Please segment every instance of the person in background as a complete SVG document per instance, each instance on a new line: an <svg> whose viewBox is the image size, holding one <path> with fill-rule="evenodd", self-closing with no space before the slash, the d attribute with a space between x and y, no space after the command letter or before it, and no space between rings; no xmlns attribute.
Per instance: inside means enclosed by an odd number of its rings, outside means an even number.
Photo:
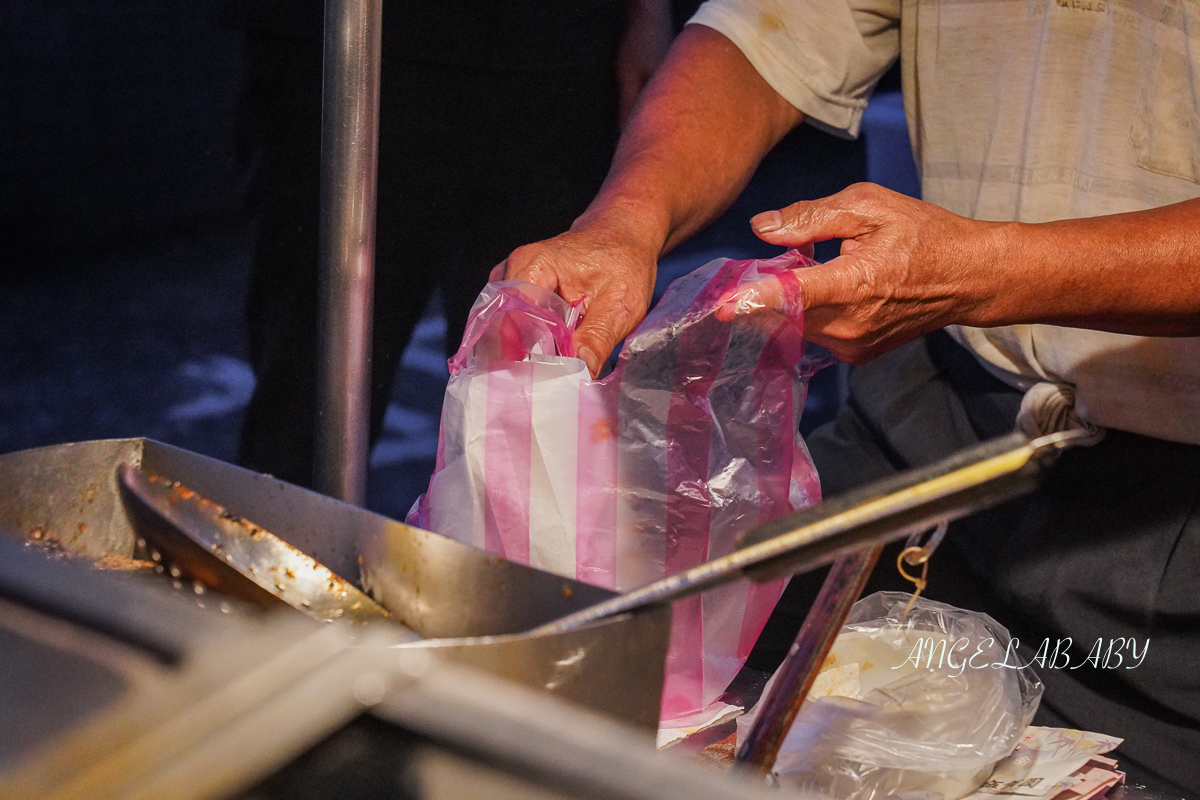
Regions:
<svg viewBox="0 0 1200 800"><path fill-rule="evenodd" d="M1200 443L1200 58L1196 9L1175 3L921 0L711 0L684 30L633 112L601 192L564 233L514 250L493 275L530 280L583 305L575 345L593 372L646 312L658 259L727 206L773 143L803 121L854 136L875 81L898 58L924 202L868 185L757 215L750 222L763 240L791 248L841 238L840 256L796 273L803 292L808 338L854 364L848 398L834 420L807 439L827 497L1019 428L1032 434L1068 429L1088 431L1093 445L1068 451L1036 494L960 521L934 559L932 589L957 583L959 592L942 598L994 614L1021 639L1023 664L1046 642L1071 648L1068 663L1044 663L1038 671L1047 686L1038 721L1124 737L1118 757L1130 776L1172 792L1200 794ZM725 316L781 302L777 286L765 282L726 299Z"/></svg>
<svg viewBox="0 0 1200 800"><path fill-rule="evenodd" d="M564 4L535 0L389 0L383 11L376 266L370 438L377 439L399 359L436 288L447 320L447 353L457 349L470 307L495 263L516 245L560 231L585 208L604 178L623 119L669 45L673 32L667 0L582 0ZM227 4L227 20L248 32L245 144L258 158L252 195L260 219L247 303L251 359L258 383L244 417L239 463L303 486L312 486L317 357L318 207L319 198L323 3L276 0L241 0Z"/></svg>

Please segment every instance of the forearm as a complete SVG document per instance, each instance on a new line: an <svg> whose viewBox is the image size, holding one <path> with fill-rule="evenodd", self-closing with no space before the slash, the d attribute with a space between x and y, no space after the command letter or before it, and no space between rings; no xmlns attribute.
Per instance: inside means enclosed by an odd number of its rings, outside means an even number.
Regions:
<svg viewBox="0 0 1200 800"><path fill-rule="evenodd" d="M706 27L690 26L677 38L665 62L639 97L601 192L566 233L516 249L493 274L528 281L553 291L580 307L583 315L573 337L576 352L595 376L614 346L630 333L645 313L653 296L657 258L728 207L752 174L761 158L785 133L801 121L801 114L775 93L727 38Z"/></svg>
<svg viewBox="0 0 1200 800"><path fill-rule="evenodd" d="M644 91L622 137L608 177L596 199L572 228L600 227L631 239L656 256L678 244L724 210L737 196L766 152L789 130L800 122L803 117L763 80L733 43L713 29L692 25L681 33L662 67Z"/></svg>
<svg viewBox="0 0 1200 800"><path fill-rule="evenodd" d="M1142 335L1173 336L1200 336L1200 200L1192 200L1147 211L1039 224L1010 223L996 226L991 232L998 256L994 274L1004 277L979 304L971 324L992 325L1028 322L1048 323Z"/></svg>

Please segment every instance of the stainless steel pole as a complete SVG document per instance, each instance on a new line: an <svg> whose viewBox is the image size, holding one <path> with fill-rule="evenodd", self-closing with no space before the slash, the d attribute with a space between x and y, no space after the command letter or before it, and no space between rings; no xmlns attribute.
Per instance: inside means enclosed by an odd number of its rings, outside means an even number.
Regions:
<svg viewBox="0 0 1200 800"><path fill-rule="evenodd" d="M364 503L369 445L369 419L379 103L381 0L326 0L324 51L320 235L320 337L318 379L315 486L321 492L358 505Z"/></svg>
<svg viewBox="0 0 1200 800"><path fill-rule="evenodd" d="M761 700L759 715L747 736L740 744L734 760L764 774L770 773L776 761L779 750L835 641L853 604L858 600L882 550L882 545L843 556L835 562L777 674L772 690Z"/></svg>

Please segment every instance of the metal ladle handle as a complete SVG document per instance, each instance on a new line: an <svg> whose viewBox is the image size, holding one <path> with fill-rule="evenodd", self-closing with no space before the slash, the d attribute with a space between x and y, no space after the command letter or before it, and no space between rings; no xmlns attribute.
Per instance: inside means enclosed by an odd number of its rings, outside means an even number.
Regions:
<svg viewBox="0 0 1200 800"><path fill-rule="evenodd" d="M1032 491L1047 465L1078 438L1073 430L1031 440L1019 432L975 446L934 464L884 479L756 528L741 536L742 549L533 629L532 633L551 633L577 629L604 618L648 606L672 602L746 576L760 582L820 567L846 554L889 541L943 521L950 521Z"/></svg>
<svg viewBox="0 0 1200 800"><path fill-rule="evenodd" d="M882 550L882 544L842 557L834 564L774 680L770 691L761 699L757 719L744 738L739 741L735 761L763 774L772 771L779 751L838 635L851 608L861 593ZM1046 449L1051 453L1089 437L1070 431L1035 440L1032 445ZM947 520L943 520L926 544L925 559L944 536Z"/></svg>

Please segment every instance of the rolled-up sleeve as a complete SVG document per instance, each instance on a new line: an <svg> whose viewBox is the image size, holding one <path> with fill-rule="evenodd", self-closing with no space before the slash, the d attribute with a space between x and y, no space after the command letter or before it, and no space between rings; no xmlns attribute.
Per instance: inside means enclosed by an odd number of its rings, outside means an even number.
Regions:
<svg viewBox="0 0 1200 800"><path fill-rule="evenodd" d="M689 22L713 28L732 40L771 87L816 125L852 138L858 135L862 113L877 81L895 61L899 53L899 24L901 0L708 0Z"/></svg>

